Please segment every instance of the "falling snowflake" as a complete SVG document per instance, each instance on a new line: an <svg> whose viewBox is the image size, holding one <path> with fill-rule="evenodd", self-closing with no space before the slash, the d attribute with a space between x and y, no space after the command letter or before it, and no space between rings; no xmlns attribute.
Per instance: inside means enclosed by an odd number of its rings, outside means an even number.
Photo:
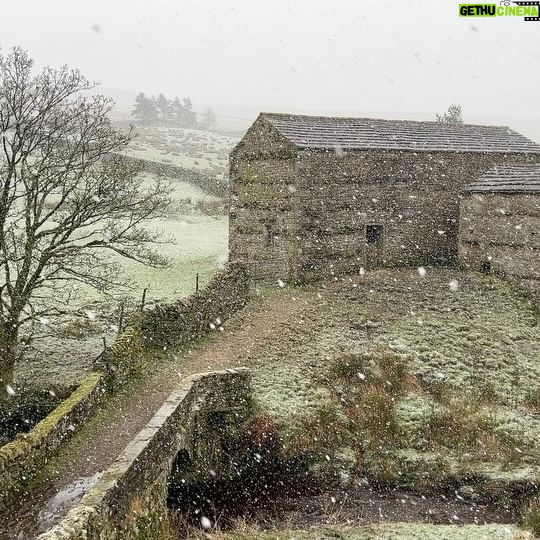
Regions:
<svg viewBox="0 0 540 540"><path fill-rule="evenodd" d="M418 267L417 271L420 277L424 277L426 274L426 270L425 268L421 266L422 267Z"/></svg>
<svg viewBox="0 0 540 540"><path fill-rule="evenodd" d="M222 323L221 319L218 316L215 321L216 325L221 325Z"/></svg>
<svg viewBox="0 0 540 540"><path fill-rule="evenodd" d="M208 530L212 528L212 523L210 519L204 516L203 515L200 519L201 525L203 529Z"/></svg>
<svg viewBox="0 0 540 540"><path fill-rule="evenodd" d="M7 394L11 396L14 396L16 393L12 386L8 384L5 386Z"/></svg>
<svg viewBox="0 0 540 540"><path fill-rule="evenodd" d="M84 313L87 318L91 321L95 321L96 319L96 314L94 311L90 310L85 310Z"/></svg>
<svg viewBox="0 0 540 540"><path fill-rule="evenodd" d="M277 282L280 288L281 286L281 288L285 287L285 283L280 279L278 279L278 282Z"/></svg>
<svg viewBox="0 0 540 540"><path fill-rule="evenodd" d="M92 198L93 201L98 203L102 201L101 200L99 196L96 195L92 196Z"/></svg>
<svg viewBox="0 0 540 540"><path fill-rule="evenodd" d="M216 264L217 268L221 270L224 269L228 261L228 255L224 254L226 255L221 255L217 257L216 262Z"/></svg>
<svg viewBox="0 0 540 540"><path fill-rule="evenodd" d="M459 283L456 279L452 279L449 283L449 287L452 292L454 292L458 290L459 288Z"/></svg>
<svg viewBox="0 0 540 540"><path fill-rule="evenodd" d="M215 330L216 327L214 323L211 322L210 321L209 326L211 330Z"/></svg>

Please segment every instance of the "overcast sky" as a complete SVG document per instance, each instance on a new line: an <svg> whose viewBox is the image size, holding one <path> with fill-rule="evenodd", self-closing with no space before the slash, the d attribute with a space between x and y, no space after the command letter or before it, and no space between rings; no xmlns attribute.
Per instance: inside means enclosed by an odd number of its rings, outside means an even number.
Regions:
<svg viewBox="0 0 540 540"><path fill-rule="evenodd" d="M89 78L100 81L104 87L192 97L195 104L251 107L257 110L394 112L400 114L441 112L452 102L462 103L466 119L486 115L540 119L540 22L525 22L521 17L458 18L458 0L419 1L321 0L99 0L0 0L3 20L0 43L3 51L16 44L28 49L38 64L68 64L79 69Z"/></svg>

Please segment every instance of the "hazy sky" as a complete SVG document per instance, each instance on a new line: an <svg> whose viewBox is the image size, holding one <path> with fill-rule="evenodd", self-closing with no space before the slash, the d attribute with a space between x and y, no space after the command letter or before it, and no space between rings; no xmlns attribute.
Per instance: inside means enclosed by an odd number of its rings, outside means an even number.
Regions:
<svg viewBox="0 0 540 540"><path fill-rule="evenodd" d="M104 87L192 97L196 104L247 106L259 109L422 112L444 110L452 102L461 103L466 114L540 118L540 22L525 22L521 17L458 18L458 0L419 1L315 0L59 0L0 0L3 23L0 42L3 51L16 44L28 49L39 64L67 64L79 68L89 78L101 81Z"/></svg>

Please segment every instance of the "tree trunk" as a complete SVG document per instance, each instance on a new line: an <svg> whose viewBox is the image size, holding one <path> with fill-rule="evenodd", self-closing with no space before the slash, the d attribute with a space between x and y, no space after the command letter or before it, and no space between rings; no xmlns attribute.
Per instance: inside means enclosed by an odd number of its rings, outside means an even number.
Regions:
<svg viewBox="0 0 540 540"><path fill-rule="evenodd" d="M17 352L17 347L18 333L16 329L4 327L0 326L0 400L7 394L6 385L12 385L13 381L15 363Z"/></svg>

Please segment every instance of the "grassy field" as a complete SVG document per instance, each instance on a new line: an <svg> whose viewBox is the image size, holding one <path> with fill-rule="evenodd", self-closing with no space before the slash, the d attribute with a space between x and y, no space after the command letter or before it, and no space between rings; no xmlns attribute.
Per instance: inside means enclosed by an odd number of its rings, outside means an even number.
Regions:
<svg viewBox="0 0 540 540"><path fill-rule="evenodd" d="M483 477L489 484L540 480L540 329L536 311L530 302L505 283L494 278L446 269L429 269L423 278L413 269L379 271L345 280L292 292L292 301L305 304L305 314L297 321L298 331L283 336L250 359L257 364L253 383L261 406L282 424L289 447L331 456L331 463L348 475L355 471L379 481L417 486L447 479Z"/></svg>
<svg viewBox="0 0 540 540"><path fill-rule="evenodd" d="M138 136L131 144L127 154L134 157L196 170L202 171L212 175L220 175L225 173L228 163L228 154L240 139L208 131L167 127L137 127Z"/></svg>
<svg viewBox="0 0 540 540"><path fill-rule="evenodd" d="M521 523L524 500L540 486L540 328L535 304L509 284L494 277L447 268L381 270L293 289L276 287L253 292L261 307L249 320L216 336L214 348L204 354L202 361L248 366L252 372L252 384L258 412L249 430L256 441L278 439L280 455L294 464L307 458L310 475L302 476L302 485L316 486L322 493L308 496L281 487L269 505L262 504L233 519L218 506L210 516L217 529L215 537L229 540L333 538L355 539L374 538L522 539L534 537L507 523ZM538 523L540 503L532 504L525 524ZM280 479L284 482L290 469L284 467Z"/></svg>

